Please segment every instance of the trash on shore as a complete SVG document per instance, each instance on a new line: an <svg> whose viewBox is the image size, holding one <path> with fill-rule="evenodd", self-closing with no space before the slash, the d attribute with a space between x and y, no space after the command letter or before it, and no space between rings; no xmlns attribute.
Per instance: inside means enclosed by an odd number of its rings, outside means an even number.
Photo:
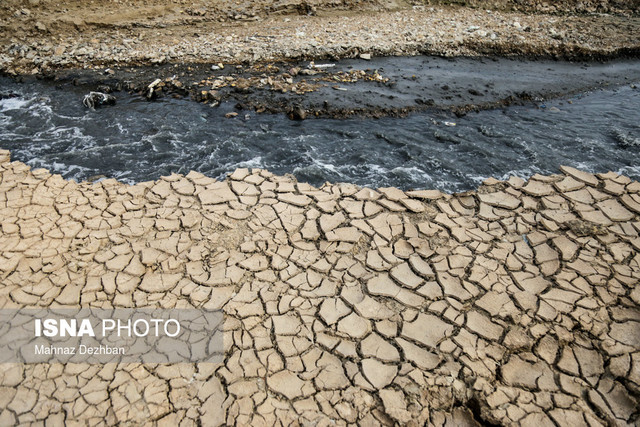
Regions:
<svg viewBox="0 0 640 427"><path fill-rule="evenodd" d="M445 121L443 122L445 126L452 127L456 126L456 123L454 122Z"/></svg>
<svg viewBox="0 0 640 427"><path fill-rule="evenodd" d="M326 68L330 68L335 67L335 64L328 63L326 64L315 64L314 61L311 61L308 67L311 68L322 69Z"/></svg>
<svg viewBox="0 0 640 427"><path fill-rule="evenodd" d="M331 87L336 90L343 91L347 91L348 89L343 87L335 86Z"/></svg>
<svg viewBox="0 0 640 427"><path fill-rule="evenodd" d="M148 85L147 90L148 88L147 98L150 99L155 96L155 89L162 81L161 79L157 78L152 82L152 83Z"/></svg>
<svg viewBox="0 0 640 427"><path fill-rule="evenodd" d="M116 105L116 100L115 96L107 94L100 92L92 92L87 95L83 98L83 105L91 110L95 110L95 107L105 105Z"/></svg>

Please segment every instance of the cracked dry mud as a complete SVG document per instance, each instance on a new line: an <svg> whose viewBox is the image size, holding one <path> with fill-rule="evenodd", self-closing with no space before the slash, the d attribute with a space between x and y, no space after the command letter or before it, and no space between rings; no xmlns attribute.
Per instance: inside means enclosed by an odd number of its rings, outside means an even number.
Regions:
<svg viewBox="0 0 640 427"><path fill-rule="evenodd" d="M103 424L214 425L335 425L473 425L477 422L531 426L628 425L638 423L640 394L640 183L612 173L595 175L564 167L561 174L500 182L489 178L477 191L452 196L435 191L370 190L346 184L326 185L319 189L260 170L237 170L221 183L194 172L130 186L112 180L78 184L10 160L8 151L0 151L0 307L218 307L226 313L224 364L121 365L45 364L0 366L0 424L95 425Z"/></svg>

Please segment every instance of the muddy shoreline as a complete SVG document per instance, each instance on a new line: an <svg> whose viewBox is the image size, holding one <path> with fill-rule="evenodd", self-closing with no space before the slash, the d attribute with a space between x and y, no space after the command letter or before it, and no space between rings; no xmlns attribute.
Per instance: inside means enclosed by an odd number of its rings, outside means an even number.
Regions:
<svg viewBox="0 0 640 427"><path fill-rule="evenodd" d="M70 69L39 76L18 76L13 79L22 82L40 80L61 90L74 85L88 92L97 91L117 96L122 92L136 94L145 100L156 101L168 97L189 99L216 107L223 103L233 103L237 114L247 111L270 114L284 114L291 119L365 117L402 117L411 113L436 109L450 111L459 116L475 111L525 104L540 105L546 100L604 87L628 84L633 86L640 82L640 62L632 59L621 59L599 62L575 62L546 59L531 59L491 57L468 57L448 58L429 56L386 57L332 61L326 60L235 65L229 64L169 64L144 67L114 67L84 70Z"/></svg>

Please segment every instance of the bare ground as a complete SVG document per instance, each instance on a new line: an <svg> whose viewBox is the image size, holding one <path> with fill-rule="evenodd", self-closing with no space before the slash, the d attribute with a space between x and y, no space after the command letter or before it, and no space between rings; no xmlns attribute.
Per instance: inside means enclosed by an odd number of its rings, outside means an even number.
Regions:
<svg viewBox="0 0 640 427"><path fill-rule="evenodd" d="M561 167L562 174L504 181L489 179L474 192L450 195L434 191L402 191L394 188L366 189L347 184L327 184L317 188L260 170L239 169L222 182L194 172L130 186L111 180L77 183L9 159L9 152L0 150L0 306L4 308L145 307L221 309L225 315L223 363L135 364L1 364L0 369L0 424L211 426L244 425L569 426L638 425L640 394L640 236L640 183L614 173L593 175L571 168Z"/></svg>
<svg viewBox="0 0 640 427"><path fill-rule="evenodd" d="M240 170L221 183L193 173L129 187L111 180L77 184L9 160L8 152L0 152L1 300L3 307L56 306L201 306L214 303L230 317L223 365L8 365L0 368L0 424L62 423L190 425L304 423L388 425L473 425L477 422L506 425L624 425L638 423L639 354L638 313L640 185L612 173L595 176L565 167L561 175L503 182L489 180L476 192L454 195L328 185L318 189L261 171ZM0 5L0 68L7 73L38 73L57 68L173 62L237 62L325 56L391 55L419 53L456 54L518 54L573 57L638 55L638 17L619 15L571 15L572 9L545 10L559 15L530 14L544 6L524 1L524 12L372 3L255 3L243 9L221 2L192 5L157 1L141 3L31 2L8 0ZM149 292L128 287L156 269L156 275L182 274L179 284L167 292ZM254 233L234 234L249 227Z"/></svg>
<svg viewBox="0 0 640 427"><path fill-rule="evenodd" d="M470 7L389 1L331 1L287 2L277 1L242 3L221 1L189 3L164 0L98 3L83 1L59 2L36 0L27 2L12 0L0 4L0 70L9 74L37 74L61 68L194 62L215 63L261 62L287 59L334 58L356 57L362 54L393 55L433 54L440 55L517 55L589 59L639 55L640 49L640 19L637 14L637 2L554 2L552 7L530 1L515 3L507 1L476 2Z"/></svg>

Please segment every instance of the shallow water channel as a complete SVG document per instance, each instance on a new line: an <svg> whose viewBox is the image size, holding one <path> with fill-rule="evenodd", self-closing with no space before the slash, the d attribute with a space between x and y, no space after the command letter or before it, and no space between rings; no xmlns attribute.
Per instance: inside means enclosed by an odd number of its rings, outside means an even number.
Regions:
<svg viewBox="0 0 640 427"><path fill-rule="evenodd" d="M559 165L568 165L594 172L614 171L640 180L640 91L633 82L549 100L539 100L524 106L514 106L472 113L459 118L447 112L436 110L412 114L404 118L311 119L300 122L290 121L283 116L241 111L236 118L226 119L223 114L233 110L233 102L216 108L186 100L168 98L152 102L120 91L116 105L91 111L82 105L83 90L70 86L60 90L51 84L37 81L21 84L0 78L0 92L19 96L0 100L0 148L9 149L13 158L35 167L44 167L76 181L102 175L129 182L152 180L172 172L183 173L194 170L219 178L239 167L265 168L276 174L292 173L300 181L320 185L324 182L346 182L373 187L394 186L401 188L435 188L445 191L461 191L471 189L488 176L503 178L512 174L525 178L536 173L556 173Z"/></svg>

